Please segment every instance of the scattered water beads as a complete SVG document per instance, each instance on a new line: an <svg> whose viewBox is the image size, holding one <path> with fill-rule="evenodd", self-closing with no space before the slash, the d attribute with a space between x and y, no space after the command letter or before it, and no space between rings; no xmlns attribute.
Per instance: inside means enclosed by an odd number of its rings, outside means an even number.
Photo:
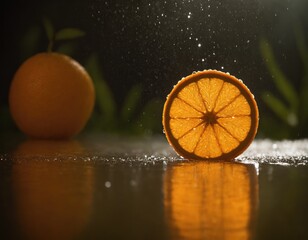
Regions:
<svg viewBox="0 0 308 240"><path fill-rule="evenodd" d="M265 164L287 166L308 166L308 140L297 140L293 141L287 140L283 141L261 140L255 140L247 150L241 155L234 160L244 163L257 165L261 164ZM121 161L119 161L120 158L115 156L111 158L102 156L98 156L95 160L96 163L104 162L108 159L109 164L127 163L147 165L152 165L161 164L166 166L169 163L174 163L187 161L181 157L177 156L170 146L163 140L155 140L151 143L155 146L151 151L149 148L147 154L143 153L143 149L141 148L138 155L138 151L134 151L134 153L128 153L126 157L121 157ZM150 142L145 145L149 146Z"/></svg>
<svg viewBox="0 0 308 240"><path fill-rule="evenodd" d="M112 187L110 186L112 185L110 181L106 181L105 183L105 187L108 188Z"/></svg>
<svg viewBox="0 0 308 240"><path fill-rule="evenodd" d="M244 11L239 10L238 6L226 4L222 1L212 1L181 0L173 2L163 1L154 3L146 2L135 2L131 4L117 3L112 3L112 1L104 1L103 6L99 6L93 7L93 18L98 17L102 25L107 27L108 19L116 19L116 25L122 26L122 31L113 33L115 43L119 41L127 42L123 45L130 47L141 42L153 42L143 48L143 56L149 57L148 65L155 65L155 59L168 59L174 55L175 50L180 49L179 54L185 50L191 57L190 62L198 68L206 64L218 69L220 65L234 64L233 59L224 58L225 55L234 55L239 53L238 49L235 53L234 49L240 47L247 47L254 38L251 31L245 31L245 38L243 38L241 29L250 22L254 24L258 14L250 4L243 2L240 7L247 10ZM122 60L130 59L133 65L136 61L131 60L140 56L135 51L129 56L123 55ZM158 42L161 48L166 50L156 52L148 46L152 46L157 49ZM136 36L136 39L130 38L125 41L128 36ZM153 57L153 54L163 53L163 55ZM149 28L145 26L155 26L155 28ZM120 19L115 16L123 16ZM226 36L232 36L232 39ZM139 29L143 29L142 33ZM229 34L231 30L233 34Z"/></svg>
<svg viewBox="0 0 308 240"><path fill-rule="evenodd" d="M264 140L258 140L254 141L250 147L242 155L237 158L237 161L242 162L249 162L251 163L256 162L262 164L268 164L286 166L308 166L308 139L304 140L297 140L293 141L289 140L280 141Z"/></svg>
<svg viewBox="0 0 308 240"><path fill-rule="evenodd" d="M90 167L93 165L107 165L130 164L133 166L137 165L146 166L166 166L171 163L177 163L187 161L176 154L164 139L160 138L156 139L149 139L142 141L117 141L117 145L112 141L107 143L96 141L93 149L89 149L89 154L79 155L63 155L59 154L54 156L35 155L36 162L70 162L79 165L86 165ZM308 139L304 140L297 140L293 141L289 140L280 141L264 140L255 140L245 152L234 160L238 162L250 164L261 164L287 166L308 166ZM14 164L26 164L34 156L18 156ZM13 155L5 154L0 154L0 161L3 165L6 162L11 163ZM112 185L110 180L105 180L105 187L109 189Z"/></svg>

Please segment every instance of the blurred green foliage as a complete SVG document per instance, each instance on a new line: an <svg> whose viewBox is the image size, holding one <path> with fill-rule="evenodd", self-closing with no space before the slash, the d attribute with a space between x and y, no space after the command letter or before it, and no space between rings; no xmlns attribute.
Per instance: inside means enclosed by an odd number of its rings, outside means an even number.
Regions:
<svg viewBox="0 0 308 240"><path fill-rule="evenodd" d="M122 106L117 106L115 97L104 79L102 71L99 63L99 59L96 54L92 54L86 62L85 67L93 79L96 92L96 105L91 119L88 125L88 129L100 132L109 132L125 134L150 134L160 132L161 134L161 119L163 102L159 99L151 99L145 104L143 100L143 90L141 84L133 85L128 91L124 99Z"/></svg>
<svg viewBox="0 0 308 240"><path fill-rule="evenodd" d="M131 86L124 99L122 106L117 106L116 102L117 92L113 93L104 78L98 55L94 53L87 58L82 60L81 64L86 68L93 81L96 93L96 99L94 111L86 127L86 131L102 133L114 133L134 135L142 135L162 132L161 122L161 118L163 102L159 99L151 99L146 103L144 99L145 95L141 84ZM55 31L54 27L48 18L43 18L43 27L35 25L29 28L21 39L20 46L20 64L29 57L39 52L38 46L42 36L46 35L49 42L47 51L53 51L62 53L71 56L75 54L78 48L75 42L67 41L81 37L86 34L79 29L73 28L66 28ZM1 128L7 132L13 131L17 131L16 127L10 117L9 108L6 106L1 108Z"/></svg>
<svg viewBox="0 0 308 240"><path fill-rule="evenodd" d="M261 97L265 103L275 116L275 118L268 116L262 116L261 129L267 137L280 139L285 138L292 138L290 139L308 137L308 106L307 108L308 100L308 48L305 42L304 33L299 24L295 24L295 36L297 48L303 65L304 70L300 82L300 86L298 90L286 76L279 66L278 62L274 55L273 49L267 39L263 38L260 41L260 45L261 53L265 61L267 67L272 77L273 82L281 98L276 97L272 92L264 91Z"/></svg>
<svg viewBox="0 0 308 240"><path fill-rule="evenodd" d="M75 39L81 37L85 35L85 33L79 29L75 28L67 28L61 29L58 31L56 33L52 24L49 19L45 18L43 19L43 23L46 33L47 37L49 42L47 50L48 51L50 52L53 51L53 46L54 42L61 40L70 40Z"/></svg>

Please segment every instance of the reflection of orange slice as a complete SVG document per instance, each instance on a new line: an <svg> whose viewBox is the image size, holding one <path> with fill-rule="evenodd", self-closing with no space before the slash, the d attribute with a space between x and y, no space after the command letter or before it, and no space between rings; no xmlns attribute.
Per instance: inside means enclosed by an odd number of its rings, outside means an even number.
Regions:
<svg viewBox="0 0 308 240"><path fill-rule="evenodd" d="M246 240L251 239L255 227L258 202L258 181L256 169L253 165L232 162L216 161L194 161L189 163L175 165L171 168L167 169L164 179L164 202L166 218L169 228L170 239L209 240L221 239L228 240Z"/></svg>
<svg viewBox="0 0 308 240"><path fill-rule="evenodd" d="M191 159L212 159L229 160L241 154L250 144L253 140L257 132L259 115L257 105L252 94L246 86L238 79L226 73L213 70L208 70L195 73L181 80L173 89L167 99L164 107L163 116L163 124L165 133L168 141L174 148L177 153L186 158Z"/></svg>

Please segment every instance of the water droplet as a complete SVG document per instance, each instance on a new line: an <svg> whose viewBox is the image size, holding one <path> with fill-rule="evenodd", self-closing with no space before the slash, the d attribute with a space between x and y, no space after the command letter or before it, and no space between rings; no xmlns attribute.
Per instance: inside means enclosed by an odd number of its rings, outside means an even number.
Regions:
<svg viewBox="0 0 308 240"><path fill-rule="evenodd" d="M130 185L134 187L137 186L137 181L133 180L131 180L130 183Z"/></svg>
<svg viewBox="0 0 308 240"><path fill-rule="evenodd" d="M108 188L112 187L111 186L111 182L110 181L106 181L105 183L105 187Z"/></svg>

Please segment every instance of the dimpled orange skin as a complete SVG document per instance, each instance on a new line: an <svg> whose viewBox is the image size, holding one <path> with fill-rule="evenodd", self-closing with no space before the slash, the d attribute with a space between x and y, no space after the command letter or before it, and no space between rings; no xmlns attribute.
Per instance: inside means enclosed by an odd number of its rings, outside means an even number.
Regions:
<svg viewBox="0 0 308 240"><path fill-rule="evenodd" d="M164 132L169 143L174 149L178 154L187 159L196 160L226 160L224 161L232 160L238 156L246 150L253 140L257 132L259 120L259 114L257 105L253 95L245 85L239 80L230 74L215 70L206 70L194 73L180 80L174 87L171 92L168 96L164 106L162 123L164 128ZM240 95L244 96L250 108L250 128L245 138L241 141L239 143L237 147L230 151L225 153L224 152L219 156L215 157L203 156L199 156L191 152L187 151L182 147L177 138L175 138L172 132L170 121L171 121L170 112L171 106L174 100L182 90L190 84L198 81L203 79L218 79L224 82L229 83L239 89ZM213 117L205 117L205 113L201 118L204 119L203 125L207 124L212 126L211 119Z"/></svg>
<svg viewBox="0 0 308 240"><path fill-rule="evenodd" d="M65 55L57 53L40 53L31 57L22 64L17 71L11 84L9 95L9 103L11 114L15 122L21 131L32 138L51 139L58 139L69 138L77 134L83 129L91 114L94 106L95 94L93 83L90 77L84 68L77 62L71 58Z"/></svg>

